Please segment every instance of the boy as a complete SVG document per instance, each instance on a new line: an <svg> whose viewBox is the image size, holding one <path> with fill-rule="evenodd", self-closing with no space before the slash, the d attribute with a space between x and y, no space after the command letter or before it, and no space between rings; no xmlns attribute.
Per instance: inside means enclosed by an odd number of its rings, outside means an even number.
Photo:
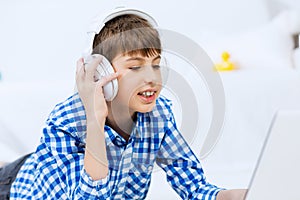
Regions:
<svg viewBox="0 0 300 200"><path fill-rule="evenodd" d="M105 24L93 39L93 54L100 54L104 56L95 57L91 63L85 64L82 58L77 62L76 81L78 92L56 106L51 113L43 130L43 135L35 153L31 154L19 171L17 176L10 189L12 199L145 199L149 187L154 163L155 161L166 173L168 181L182 199L241 199L245 192L244 190L223 190L207 182L199 162L177 129L169 100L159 95L162 88L162 78L159 65L161 58L161 44L158 32L153 27L153 23L150 16L140 11L131 9L121 9L115 11L106 18ZM94 77L97 67L104 57L109 60L116 72L106 76L95 82ZM112 101L106 101L103 92L103 86L117 78L119 87L117 95Z"/></svg>

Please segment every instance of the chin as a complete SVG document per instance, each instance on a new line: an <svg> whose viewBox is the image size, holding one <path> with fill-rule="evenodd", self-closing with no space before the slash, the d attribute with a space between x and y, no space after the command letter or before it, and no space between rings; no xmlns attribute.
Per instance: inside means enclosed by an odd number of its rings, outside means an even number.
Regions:
<svg viewBox="0 0 300 200"><path fill-rule="evenodd" d="M137 109L136 110L137 112L144 113L151 112L153 109L155 105L155 103L153 103L149 105L145 105L141 106Z"/></svg>

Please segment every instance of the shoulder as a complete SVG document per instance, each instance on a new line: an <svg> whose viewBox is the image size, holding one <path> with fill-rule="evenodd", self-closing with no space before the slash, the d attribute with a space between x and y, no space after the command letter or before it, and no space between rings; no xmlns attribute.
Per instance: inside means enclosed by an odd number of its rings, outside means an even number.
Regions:
<svg viewBox="0 0 300 200"><path fill-rule="evenodd" d="M78 93L76 93L69 97L65 100L55 105L54 109L52 111L49 116L49 119L66 118L72 118L76 112L77 113L84 112L84 108Z"/></svg>
<svg viewBox="0 0 300 200"><path fill-rule="evenodd" d="M78 93L76 93L56 105L49 115L46 122L46 127L50 128L48 127L59 129L72 135L75 137L84 137L84 135L86 127L86 117L84 107Z"/></svg>

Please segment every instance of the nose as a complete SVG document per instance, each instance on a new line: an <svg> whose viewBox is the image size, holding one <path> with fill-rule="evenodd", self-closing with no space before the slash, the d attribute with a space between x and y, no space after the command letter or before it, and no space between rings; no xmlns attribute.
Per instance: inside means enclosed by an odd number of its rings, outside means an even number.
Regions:
<svg viewBox="0 0 300 200"><path fill-rule="evenodd" d="M159 70L153 68L153 66L149 65L148 64L145 68L144 75L144 79L145 83L150 84L156 84L157 80L158 82Z"/></svg>

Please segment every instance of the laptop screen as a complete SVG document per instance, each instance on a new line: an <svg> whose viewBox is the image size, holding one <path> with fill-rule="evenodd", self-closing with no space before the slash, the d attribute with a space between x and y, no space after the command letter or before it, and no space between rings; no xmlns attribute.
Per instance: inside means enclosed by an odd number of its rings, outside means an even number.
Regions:
<svg viewBox="0 0 300 200"><path fill-rule="evenodd" d="M275 116L272 123L262 151L250 184L249 190L246 196L246 200L300 200L300 195L298 191L300 187L300 110L296 111L279 111Z"/></svg>

